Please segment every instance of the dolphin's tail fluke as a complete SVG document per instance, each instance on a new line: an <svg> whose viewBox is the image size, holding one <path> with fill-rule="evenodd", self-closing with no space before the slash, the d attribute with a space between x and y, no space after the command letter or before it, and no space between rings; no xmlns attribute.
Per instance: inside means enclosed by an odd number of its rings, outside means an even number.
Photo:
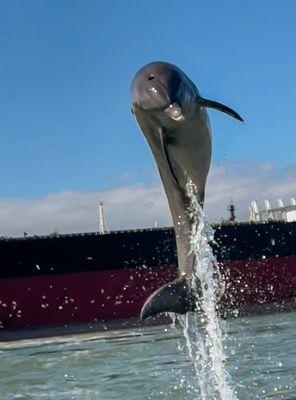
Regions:
<svg viewBox="0 0 296 400"><path fill-rule="evenodd" d="M163 286L149 296L142 308L140 317L142 320L160 313L167 312L172 312L182 314L184 314L189 311L194 311L196 308L196 299L185 277L183 277Z"/></svg>

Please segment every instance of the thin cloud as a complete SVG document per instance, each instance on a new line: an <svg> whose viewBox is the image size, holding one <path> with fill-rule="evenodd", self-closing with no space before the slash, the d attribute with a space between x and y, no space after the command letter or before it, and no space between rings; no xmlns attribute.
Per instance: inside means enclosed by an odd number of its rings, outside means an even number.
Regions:
<svg viewBox="0 0 296 400"><path fill-rule="evenodd" d="M132 186L122 186L108 190L87 192L66 191L34 199L10 199L0 198L0 236L22 236L24 231L31 235L43 235L51 233L56 229L61 233L97 231L99 224L98 208L100 199L104 199L105 207L105 216L110 229L115 230L153 227L157 219L159 227L171 225L171 219L166 198L159 179L156 184L149 186L144 185ZM212 167L208 181L206 195L206 214L209 221L217 221L228 216L227 207L232 197L237 208L237 215L240 220L246 220L248 216L248 205L251 200L257 200L262 207L264 198L269 198L273 204L277 198L283 198L287 203L291 197L296 195L296 165L291 165L284 168L278 168L272 164L256 164L237 162L233 162L224 165Z"/></svg>

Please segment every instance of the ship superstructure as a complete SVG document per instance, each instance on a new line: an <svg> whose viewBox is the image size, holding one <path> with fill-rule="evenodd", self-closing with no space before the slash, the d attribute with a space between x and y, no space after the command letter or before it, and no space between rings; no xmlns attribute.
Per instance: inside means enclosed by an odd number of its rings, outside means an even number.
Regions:
<svg viewBox="0 0 296 400"><path fill-rule="evenodd" d="M292 222L296 221L296 198L292 196L290 205L285 205L281 198L277 200L277 205L272 207L268 199L264 200L264 207L260 208L259 207L256 201L252 201L249 206L249 220L253 222L268 221L277 221Z"/></svg>

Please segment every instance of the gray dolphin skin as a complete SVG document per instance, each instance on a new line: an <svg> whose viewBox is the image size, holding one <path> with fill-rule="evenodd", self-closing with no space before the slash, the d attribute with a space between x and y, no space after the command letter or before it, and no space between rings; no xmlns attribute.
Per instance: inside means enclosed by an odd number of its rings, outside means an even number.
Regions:
<svg viewBox="0 0 296 400"><path fill-rule="evenodd" d="M192 291L190 283L194 272L195 257L190 250L191 219L188 213L189 200L186 194L186 185L190 179L197 187L199 204L203 207L206 181L211 161L211 129L206 107L210 107L225 112L238 120L243 121L241 117L232 109L220 103L202 98L196 86L177 66L164 62L153 62L139 70L132 81L130 94L132 111L153 153L166 194L174 223L178 257L178 278L154 292L146 301L141 312L141 320L162 312L172 312L184 314L188 311L194 311L196 307L196 298Z"/></svg>

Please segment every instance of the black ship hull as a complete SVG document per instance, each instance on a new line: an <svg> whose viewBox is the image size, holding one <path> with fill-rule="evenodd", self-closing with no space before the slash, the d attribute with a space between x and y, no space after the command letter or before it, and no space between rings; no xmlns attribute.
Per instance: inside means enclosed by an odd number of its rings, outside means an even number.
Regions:
<svg viewBox="0 0 296 400"><path fill-rule="evenodd" d="M175 278L177 273L177 259L174 232L172 228L114 232L103 235L94 233L0 240L0 325L2 331L37 327L99 322L137 317L146 298L157 288ZM238 310L259 306L267 308L275 304L282 309L295 303L296 297L296 223L271 222L254 224L227 224L216 227L213 249L226 280L226 292L223 300L226 306Z"/></svg>

